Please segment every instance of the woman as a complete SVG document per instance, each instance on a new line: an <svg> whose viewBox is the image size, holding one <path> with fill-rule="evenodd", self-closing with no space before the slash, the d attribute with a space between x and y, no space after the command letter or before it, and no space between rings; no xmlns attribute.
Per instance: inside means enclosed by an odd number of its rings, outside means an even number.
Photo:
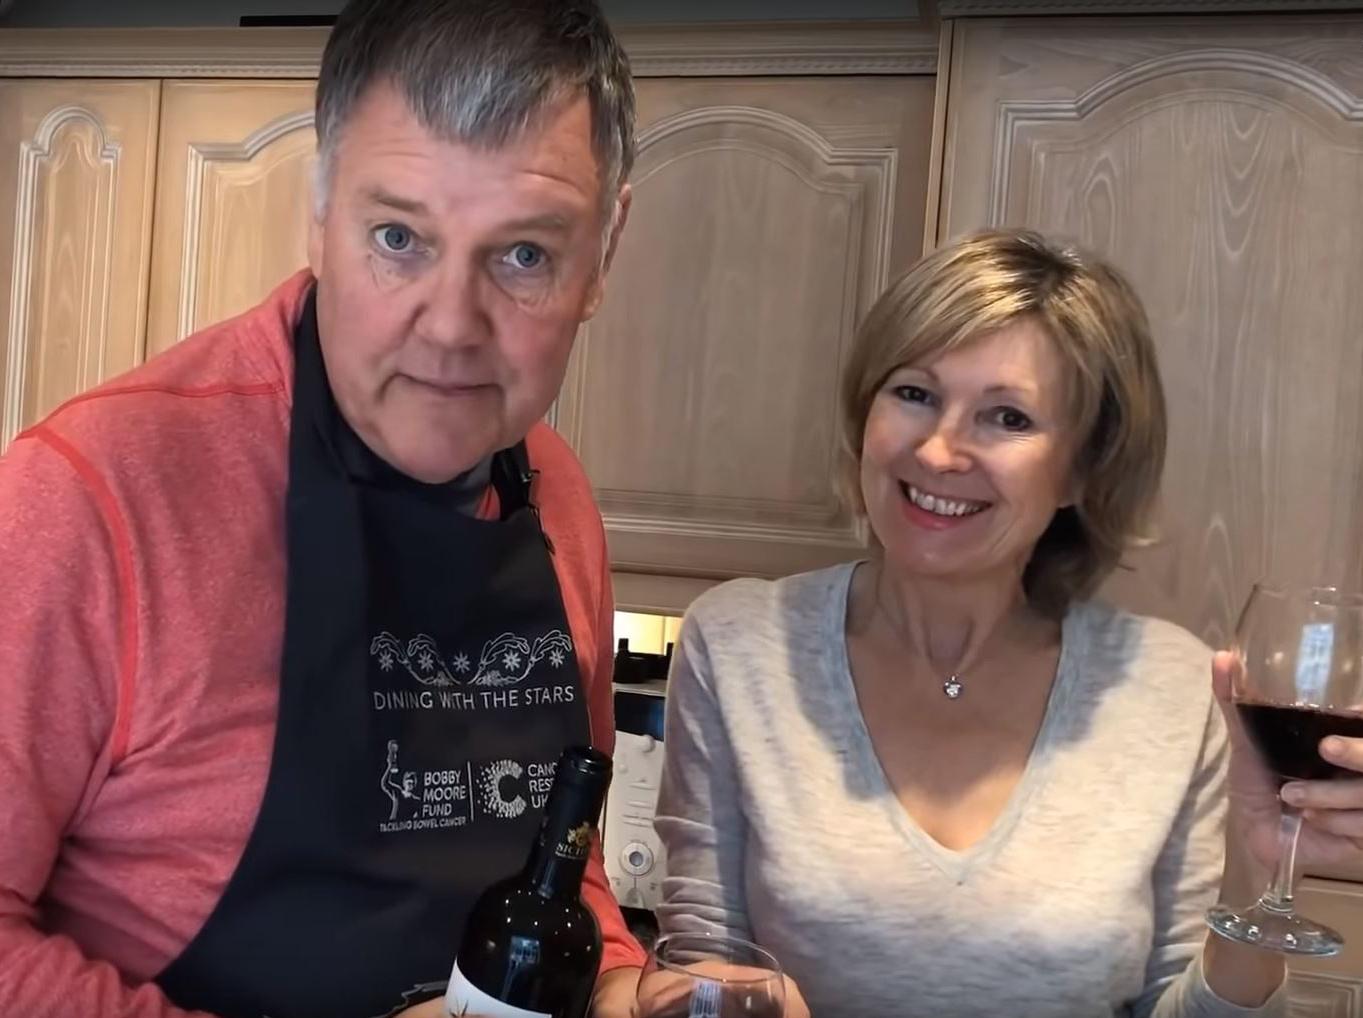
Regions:
<svg viewBox="0 0 1363 1018"><path fill-rule="evenodd" d="M1282 959L1206 935L1202 913L1221 894L1252 901L1274 851L1276 789L1225 721L1229 659L1219 658L1209 686L1210 650L1181 628L1086 600L1145 530L1162 469L1167 422L1147 320L1129 285L1110 267L1023 231L986 233L934 252L893 285L860 329L843 385L846 445L856 499L876 540L873 558L775 582L736 580L699 599L684 624L669 690L665 772L656 823L668 851L663 930L719 930L756 940L779 957L816 1015L1209 1016L1286 1013ZM1306 787L1311 805L1352 809L1315 817L1302 857L1335 860L1355 852L1363 794L1355 782ZM1228 757L1234 817L1230 844L1260 851L1242 877L1223 873ZM1340 759L1363 771L1358 741ZM795 993L788 1014L805 1013Z"/></svg>

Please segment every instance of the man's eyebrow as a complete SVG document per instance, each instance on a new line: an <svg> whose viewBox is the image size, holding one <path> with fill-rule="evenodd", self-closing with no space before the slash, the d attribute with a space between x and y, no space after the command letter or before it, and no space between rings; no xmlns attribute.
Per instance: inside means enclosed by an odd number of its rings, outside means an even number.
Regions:
<svg viewBox="0 0 1363 1018"><path fill-rule="evenodd" d="M509 221L502 228L508 231L536 231L558 233L566 233L571 231L573 224L568 216L559 212L549 212ZM423 201L401 197L376 186L363 191L364 200L415 216L429 217L431 211Z"/></svg>
<svg viewBox="0 0 1363 1018"><path fill-rule="evenodd" d="M568 232L572 229L572 224L567 216L560 213L546 213L510 221L503 225L505 229L511 231L527 231Z"/></svg>
<svg viewBox="0 0 1363 1018"><path fill-rule="evenodd" d="M372 203L392 208L398 211L420 216L429 216L429 210L422 201L403 198L386 191L380 187L374 187L366 190L363 195L366 200Z"/></svg>

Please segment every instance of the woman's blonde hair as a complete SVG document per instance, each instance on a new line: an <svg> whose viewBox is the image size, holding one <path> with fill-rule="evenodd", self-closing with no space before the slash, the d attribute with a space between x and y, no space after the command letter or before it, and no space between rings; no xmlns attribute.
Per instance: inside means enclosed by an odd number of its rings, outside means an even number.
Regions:
<svg viewBox="0 0 1363 1018"><path fill-rule="evenodd" d="M1137 295L1122 275L1106 262L1027 230L1007 229L979 233L931 252L891 285L862 321L842 380L845 486L855 506L864 512L858 479L865 426L873 400L893 370L927 362L1021 319L1032 318L1054 342L1070 372L1071 419L1080 434L1074 468L1079 494L1075 505L1058 511L1034 549L1022 578L1029 602L1051 615L1061 615L1072 600L1089 595L1118 565L1127 548L1146 542L1164 462L1167 423L1163 391L1147 318Z"/></svg>

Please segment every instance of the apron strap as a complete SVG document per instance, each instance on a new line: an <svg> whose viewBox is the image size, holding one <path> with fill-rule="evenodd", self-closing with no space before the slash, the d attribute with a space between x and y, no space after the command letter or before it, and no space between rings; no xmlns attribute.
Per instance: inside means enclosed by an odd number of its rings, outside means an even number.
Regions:
<svg viewBox="0 0 1363 1018"><path fill-rule="evenodd" d="M526 443L522 441L495 454L492 466L492 482L498 494L501 510L501 518L506 519L522 509L528 509L533 513L545 544L550 553L554 552L553 544L544 530L538 508L532 499L534 481L539 472L531 467Z"/></svg>

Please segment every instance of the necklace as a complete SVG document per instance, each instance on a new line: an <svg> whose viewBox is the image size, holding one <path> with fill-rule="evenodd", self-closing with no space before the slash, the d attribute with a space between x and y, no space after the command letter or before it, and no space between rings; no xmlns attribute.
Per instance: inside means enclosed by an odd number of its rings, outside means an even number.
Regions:
<svg viewBox="0 0 1363 1018"><path fill-rule="evenodd" d="M874 602L872 610L882 617L895 637L912 649L916 642L909 638L904 626L896 620L896 614L890 611L883 598L878 575L872 585ZM959 667L962 662L959 658L956 663L956 668L949 672L941 682L941 689L945 697L951 701L959 700L965 692L965 684ZM1000 625L977 649L971 666L978 664L982 652L987 649L991 649L998 639L1006 638L1005 625ZM933 664L931 658L925 654L924 659L930 668Z"/></svg>

